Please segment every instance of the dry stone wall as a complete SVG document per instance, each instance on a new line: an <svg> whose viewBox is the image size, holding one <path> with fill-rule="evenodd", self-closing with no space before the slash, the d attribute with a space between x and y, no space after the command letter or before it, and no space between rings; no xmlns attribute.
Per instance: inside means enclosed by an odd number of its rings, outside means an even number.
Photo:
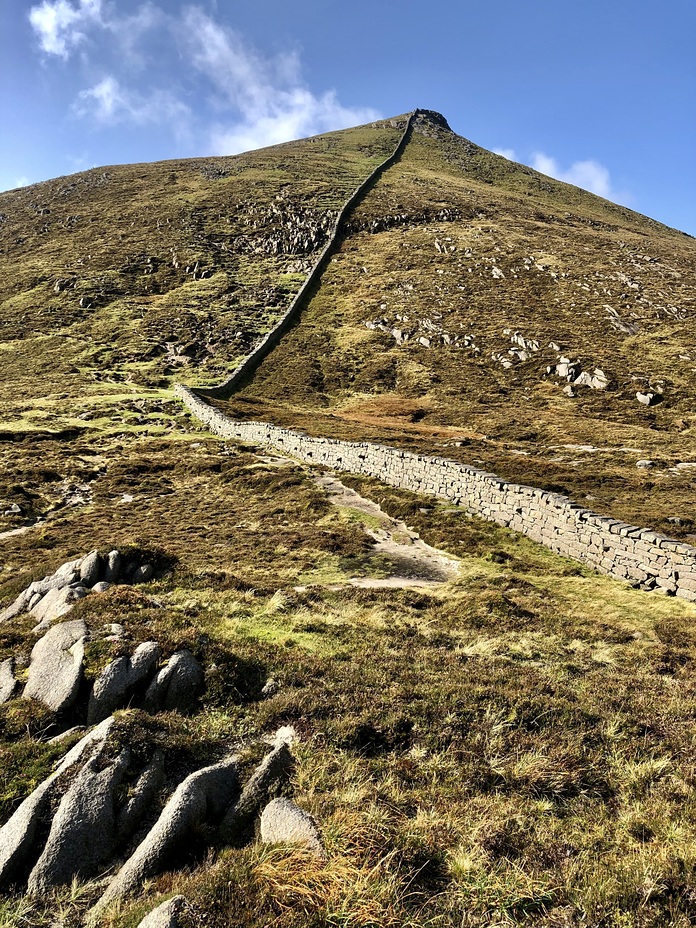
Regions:
<svg viewBox="0 0 696 928"><path fill-rule="evenodd" d="M696 602L696 549L660 534L599 515L576 504L564 496L529 487L508 483L495 475L447 459L423 456L371 443L350 443L332 439L317 438L266 423L232 421L201 397L225 398L256 369L289 329L305 305L339 241L340 230L348 213L387 168L396 163L420 117L433 115L417 109L410 114L403 133L393 153L358 186L339 213L329 239L318 260L277 326L262 340L224 383L208 388L177 387L177 392L189 409L216 434L229 439L268 446L313 465L375 477L394 486L445 499L477 515L520 532L557 553L582 561L600 572L651 589Z"/></svg>
<svg viewBox="0 0 696 928"><path fill-rule="evenodd" d="M522 533L557 553L582 561L600 572L644 587L696 602L696 549L655 532L601 516L574 503L565 496L530 487L509 483L497 476L448 459L425 456L371 443L351 443L333 439L317 438L262 422L235 422L184 386L177 386L177 392L192 413L215 433L227 439L268 446L309 464L374 477L396 487L447 500L477 515Z"/></svg>
<svg viewBox="0 0 696 928"><path fill-rule="evenodd" d="M339 236L345 217L376 181L384 171L396 162L404 150L412 130L414 121L421 111L415 110L408 117L405 128L399 141L393 152L369 174L367 178L359 185L344 204L337 216L329 238L313 267L282 317L273 329L267 334L224 382L215 386L196 388L196 392L200 395L216 398L228 397L239 384L258 367L261 362L279 343L283 336L293 324L305 305L339 241Z"/></svg>

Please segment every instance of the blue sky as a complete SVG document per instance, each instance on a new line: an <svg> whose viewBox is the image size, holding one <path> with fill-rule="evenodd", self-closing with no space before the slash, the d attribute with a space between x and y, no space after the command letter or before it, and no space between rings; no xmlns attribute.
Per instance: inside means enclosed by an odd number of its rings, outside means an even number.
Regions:
<svg viewBox="0 0 696 928"><path fill-rule="evenodd" d="M442 111L455 131L477 143L593 191L696 235L694 168L696 161L696 2L692 0L579 0L573 3L556 0L434 0L349 0L248 0L183 3L159 0L3 0L0 24L1 137L0 190L99 165L236 152L424 107Z"/></svg>

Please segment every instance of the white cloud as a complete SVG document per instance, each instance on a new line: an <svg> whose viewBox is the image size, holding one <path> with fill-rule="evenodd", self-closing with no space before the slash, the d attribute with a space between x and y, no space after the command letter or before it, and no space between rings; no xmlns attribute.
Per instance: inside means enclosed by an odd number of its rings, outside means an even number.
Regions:
<svg viewBox="0 0 696 928"><path fill-rule="evenodd" d="M29 20L39 39L41 49L46 53L67 59L72 51L86 39L85 29L94 25L102 25L102 0L78 0L77 5L65 0L45 0L41 4L30 9Z"/></svg>
<svg viewBox="0 0 696 928"><path fill-rule="evenodd" d="M300 57L292 50L266 56L251 46L237 31L218 22L197 5L175 11L146 0L127 15L118 12L117 5L106 0L46 0L30 9L29 18L44 52L66 59L81 45L81 65L92 77L92 84L80 92L72 107L73 114L102 126L169 124L176 136L191 135L196 122L199 152L229 154L378 119L380 114L371 108L342 106L333 90L315 93L302 81ZM182 87L196 95L195 113L184 101ZM146 66L150 88L145 90L140 74Z"/></svg>
<svg viewBox="0 0 696 928"><path fill-rule="evenodd" d="M100 123L106 125L115 125L121 123L140 125L156 123L168 123L176 135L186 134L189 128L190 116L190 109L173 95L166 91L159 90L143 95L123 87L114 76L107 76L91 88L81 91L74 106L75 113L80 116L92 116Z"/></svg>
<svg viewBox="0 0 696 928"><path fill-rule="evenodd" d="M572 184L614 202L626 204L631 203L631 196L624 192L617 191L613 188L609 170L600 162L594 159L574 161L567 169L562 168L556 159L541 151L533 152L529 159L519 158L514 148L494 148L493 152L511 161L519 161L530 166L541 173L567 183Z"/></svg>
<svg viewBox="0 0 696 928"><path fill-rule="evenodd" d="M229 125L217 124L210 134L214 154L229 154L378 119L378 112L370 108L352 108L341 105L334 90L317 95L301 83L299 58L293 52L265 58L244 42L239 34L230 28L222 27L198 8L192 7L185 12L180 35L186 57L196 69L210 81L221 101L234 110L236 117Z"/></svg>
<svg viewBox="0 0 696 928"><path fill-rule="evenodd" d="M211 131L212 154L233 154L354 125L373 121L379 118L378 112L372 109L346 108L338 102L335 91L330 91L318 96L306 89L298 87L288 91L277 91L275 98L253 113L243 112L243 119L229 126L218 125Z"/></svg>
<svg viewBox="0 0 696 928"><path fill-rule="evenodd" d="M593 159L577 161L572 163L568 169L562 169L556 160L542 152L533 152L530 166L539 172L584 189L610 200L617 202L625 201L627 196L618 192L613 189L609 170L599 162Z"/></svg>
<svg viewBox="0 0 696 928"><path fill-rule="evenodd" d="M158 29L161 35L167 32L168 17L162 10L153 3L147 0L131 15L107 18L104 23L105 28L114 38L121 61L131 69L141 69L147 65L149 56L141 47L146 34Z"/></svg>

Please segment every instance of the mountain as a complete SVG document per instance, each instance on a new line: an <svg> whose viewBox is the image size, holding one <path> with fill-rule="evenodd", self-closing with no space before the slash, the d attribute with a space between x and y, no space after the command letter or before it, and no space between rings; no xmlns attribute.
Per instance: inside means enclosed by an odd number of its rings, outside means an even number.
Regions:
<svg viewBox="0 0 696 928"><path fill-rule="evenodd" d="M566 496L599 514L694 541L695 240L646 217L495 155L454 134L441 114L420 110L379 122L236 156L101 168L0 194L0 757L0 925L134 925L173 894L180 924L306 926L592 925L609 928L691 924L695 917L693 833L694 604L615 581L449 503L395 488L376 478L325 473L262 446L219 441L185 411L173 388L220 385L277 325L317 262L320 270L277 343L233 388L200 392L235 420L265 421L320 436L373 442L446 458Z"/></svg>

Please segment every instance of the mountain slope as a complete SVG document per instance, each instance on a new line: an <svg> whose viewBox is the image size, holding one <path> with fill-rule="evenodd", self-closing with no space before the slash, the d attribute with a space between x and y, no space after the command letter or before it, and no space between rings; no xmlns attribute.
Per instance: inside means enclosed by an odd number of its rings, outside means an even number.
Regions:
<svg viewBox="0 0 696 928"><path fill-rule="evenodd" d="M100 808L108 827L87 829L84 845L107 844L98 866L82 860L51 891L28 895L31 868L68 818L63 802L89 771L65 778L42 807L22 866L4 883L8 832L0 833L0 925L81 927L106 888L203 768L238 754L241 785L282 732L292 743L294 767L268 791L292 798L318 821L327 857L260 841L254 827L221 836L215 797L198 803L192 826L150 876L100 915L99 925L131 928L173 893L186 896L183 925L372 928L521 925L543 928L684 928L694 922L696 791L693 774L693 720L696 709L696 606L608 579L458 507L364 478L332 478L261 448L224 443L204 431L174 399L173 384L221 381L281 313L317 254L345 197L393 150L407 122L401 118L229 158L100 169L0 196L3 260L0 287L0 829L80 741L100 687L148 653L151 677L119 693L110 737L93 764L101 785L115 770L121 777ZM560 482L574 494L608 492L594 503L660 524L677 510L683 523L668 528L689 535L689 470L669 467L694 456L690 369L671 363L696 347L690 310L694 242L673 230L492 155L451 134L438 114L420 111L405 151L357 207L308 307L244 389L219 404L231 413L445 453L538 483ZM36 582L84 556L102 570L116 548L124 568L105 591L90 586L53 625L76 622L81 638L59 663L80 670L79 686L63 711L24 695L37 642L45 640L32 613L3 611ZM597 365L611 378L606 391L577 386L571 399L544 369L558 359L551 339L592 373ZM146 697L186 652L204 674L182 705ZM158 777L130 832L121 829L145 771ZM418 574L402 550L425 546L447 572ZM644 409L633 394L664 380L664 401ZM609 322L605 302L640 329L630 336ZM656 466L636 469L637 453L616 448L648 449ZM581 441L609 452L551 448ZM121 832L109 845L109 803Z"/></svg>
<svg viewBox="0 0 696 928"><path fill-rule="evenodd" d="M0 195L0 293L3 396L20 391L22 378L34 376L33 359L40 355L45 394L70 388L73 401L85 401L95 390L94 381L164 387L190 363L206 376L216 377L242 357L280 314L324 242L334 214L359 181L392 150L401 133L396 120L230 158L198 159L97 169Z"/></svg>
<svg viewBox="0 0 696 928"><path fill-rule="evenodd" d="M689 536L695 499L690 462L696 461L693 402L696 385L696 246L692 239L633 212L509 162L455 136L436 116L418 125L399 163L386 172L354 213L338 256L324 274L321 287L294 330L266 360L246 389L229 400L229 413L352 438L378 438L484 465L511 480L557 489L597 510L627 521ZM636 469L637 462L648 458L655 466Z"/></svg>

